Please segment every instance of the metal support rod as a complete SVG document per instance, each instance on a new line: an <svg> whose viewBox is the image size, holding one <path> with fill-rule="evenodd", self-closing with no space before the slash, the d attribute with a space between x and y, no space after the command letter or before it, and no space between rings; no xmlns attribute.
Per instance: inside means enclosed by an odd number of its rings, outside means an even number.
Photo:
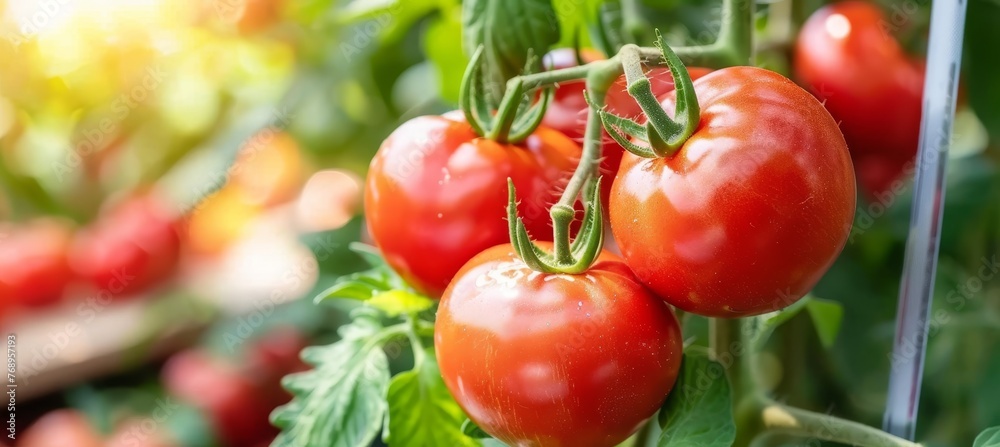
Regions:
<svg viewBox="0 0 1000 447"><path fill-rule="evenodd" d="M883 428L889 433L912 440L914 439L931 307L939 248L943 201L945 196L945 170L952 133L966 13L968 0L939 0L933 2L928 53L914 198L897 314L896 334L891 358L891 372Z"/></svg>

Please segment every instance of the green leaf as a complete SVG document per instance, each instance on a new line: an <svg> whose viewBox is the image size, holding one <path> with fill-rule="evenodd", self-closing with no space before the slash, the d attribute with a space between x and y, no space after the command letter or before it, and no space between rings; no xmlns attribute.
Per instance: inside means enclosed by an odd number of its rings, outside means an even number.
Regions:
<svg viewBox="0 0 1000 447"><path fill-rule="evenodd" d="M388 268L387 264L379 251L376 247L366 244L358 242L351 242L348 247L349 249L361 257L373 268L383 267Z"/></svg>
<svg viewBox="0 0 1000 447"><path fill-rule="evenodd" d="M986 429L977 436L972 447L1000 447L1000 426L997 426Z"/></svg>
<svg viewBox="0 0 1000 447"><path fill-rule="evenodd" d="M588 29L598 18L596 14L600 6L605 1L599 0L551 0L559 23L560 35L558 46L563 47L572 47L577 43L581 48L590 46L591 42Z"/></svg>
<svg viewBox="0 0 1000 447"><path fill-rule="evenodd" d="M1000 60L996 56L996 42L1000 41L1000 27L995 26L1000 20L1000 3L986 0L970 0L968 7L965 41L965 53L963 59L963 75L969 103L994 140L1000 137L1000 109L996 106L1000 101L1000 82L996 75L1000 70Z"/></svg>
<svg viewBox="0 0 1000 447"><path fill-rule="evenodd" d="M776 328L796 315L804 308L810 296L806 296L787 307L783 309L753 317L748 321L749 331L749 339L753 347L760 347L770 336Z"/></svg>
<svg viewBox="0 0 1000 447"><path fill-rule="evenodd" d="M843 306L839 302L819 299L811 295L807 295L784 309L753 317L748 321L749 329L749 339L754 347L760 347L769 338L773 331L796 315L805 308L812 319L821 343L827 348L832 346L839 331L844 312Z"/></svg>
<svg viewBox="0 0 1000 447"><path fill-rule="evenodd" d="M385 394L388 389L390 376L387 357L380 345L387 339L389 329L382 328L375 317L362 312L356 315L354 322L341 328L342 339L331 345L307 348L301 357L315 367L312 371L286 376L282 385L296 396L291 402L276 409L271 415L271 422L283 430L273 443L272 447L308 447L319 446L342 447L367 447L374 440L382 426L387 409Z"/></svg>
<svg viewBox="0 0 1000 447"><path fill-rule="evenodd" d="M597 48L607 55L616 54L621 47L628 42L624 32L625 26L623 20L623 12L621 0L609 0L600 2L597 6L596 17L590 21L589 28L591 40Z"/></svg>
<svg viewBox="0 0 1000 447"><path fill-rule="evenodd" d="M723 367L718 363L710 360L704 355L686 353L678 380L659 414L659 422L663 430L657 445L661 447L730 447L735 440L736 430L732 408L730 386Z"/></svg>
<svg viewBox="0 0 1000 447"><path fill-rule="evenodd" d="M815 328L821 342L825 348L829 348L833 346L840 328L844 312L843 306L837 302L815 298L811 298L806 303L806 309L812 319Z"/></svg>
<svg viewBox="0 0 1000 447"><path fill-rule="evenodd" d="M387 444L394 447L435 447L439 446L476 447L480 443L462 433L462 425L465 415L449 393L442 379L432 352L428 352L419 363L416 369L401 373L393 378L388 390L389 415L388 431L384 437Z"/></svg>
<svg viewBox="0 0 1000 447"><path fill-rule="evenodd" d="M349 275L339 278L334 285L320 293L315 299L316 303L327 299L338 298L358 300L366 300L370 299L379 293L391 290L392 286L389 283L387 278L381 277L374 271L370 270Z"/></svg>
<svg viewBox="0 0 1000 447"><path fill-rule="evenodd" d="M317 295L314 301L318 302L329 299L336 298L367 301L383 293L396 290L402 292L410 290L409 286L386 264L376 248L360 243L352 243L348 247L373 267L368 270L340 277L332 286ZM394 302L399 300L390 300L391 297L383 297L382 301ZM411 299L406 302L411 306L418 305Z"/></svg>
<svg viewBox="0 0 1000 447"><path fill-rule="evenodd" d="M368 300L369 305L385 312L388 316L393 317L405 314L409 314L416 313L431 308L434 303L431 299L414 293L402 290L392 290L380 293Z"/></svg>
<svg viewBox="0 0 1000 447"><path fill-rule="evenodd" d="M463 423L461 427L462 432L467 436L473 438L478 439L482 439L491 438L491 436L483 430L475 423L469 419L466 419Z"/></svg>
<svg viewBox="0 0 1000 447"><path fill-rule="evenodd" d="M501 88L505 85L506 80L518 75L526 65L528 60L529 50L536 56L541 56L560 39L560 28L554 7L550 0L465 0L463 4L463 43L466 54L472 55L480 45L484 46L485 73L489 73L488 80Z"/></svg>

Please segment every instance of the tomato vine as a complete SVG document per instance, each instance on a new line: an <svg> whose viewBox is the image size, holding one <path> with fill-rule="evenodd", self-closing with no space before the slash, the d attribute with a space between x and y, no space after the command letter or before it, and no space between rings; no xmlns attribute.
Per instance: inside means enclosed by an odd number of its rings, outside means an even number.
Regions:
<svg viewBox="0 0 1000 447"><path fill-rule="evenodd" d="M545 331L571 330L572 326L521 331L485 320L518 318L522 312L539 311L538 297L544 295L554 321L574 321L567 307L578 302L576 311L593 305L611 320L630 314L638 326L661 324L660 331L636 342L662 355L678 344L673 311L649 295L649 290L684 311L710 316L710 348L707 353L689 347L680 358L660 358L667 365L656 370L643 369L642 362L628 363L638 374L636 395L660 414L644 423L635 445L645 446L656 423L660 433L657 445L747 446L758 436L775 431L852 445L905 447L920 445L859 423L778 403L768 396L756 373L756 353L775 326L819 301L805 295L843 247L854 213L854 176L843 139L832 118L815 99L780 75L755 68L729 68L753 63L753 0L723 0L719 38L703 45L671 48L658 32L658 47L643 47L630 43L615 45L605 36L605 47L619 46L610 58L537 73L530 39L547 49L557 35L532 29L514 39L492 21L473 26L475 48L464 76L459 101L467 126L482 138L511 146L524 143L536 132L557 84L585 79L588 108L580 160L557 202L551 206L552 244L535 244L519 212L514 179L508 179L507 215L510 243L482 251L457 272L438 306L434 331L435 349L425 348L434 300L419 295L377 258L375 271L343 280L323 296L353 298L381 311L380 317L404 321L387 327L346 328L342 342L327 349L339 352L358 339L350 358L371 356L365 366L376 365L363 392L388 394L389 404L369 407L367 419L388 418L386 438L393 445L431 445L445 438L454 445L472 445L490 435L517 445L575 445L580 435L530 419L531 412L505 417L500 412L526 411L531 391L513 390L509 383L525 362L541 357L542 370L559 361L544 357ZM748 78L774 84L782 94L807 104L797 111L821 129L805 131L808 150L831 150L816 156L832 160L819 184L833 184L828 201L838 208L830 221L847 225L835 238L819 241L826 245L807 279L794 278L796 291L763 304L752 303L743 308L706 309L670 296L631 261L626 246L624 263L604 252L604 215L598 171L604 129L624 149L638 157L662 163L678 155L704 126L710 100L700 101L696 93L715 83L746 83ZM288 386L302 398L274 414L276 422L286 427L282 445L313 446L330 428L314 428L333 387L315 389L322 380L314 373L288 379ZM444 412L440 433L419 426L393 401L415 393L435 396L426 413ZM390 381L388 362L370 348L403 335L412 347L412 367ZM597 418L607 431L594 445L617 445L653 413L618 409L634 419ZM615 115L605 108L607 92L623 73L627 91L644 113L640 120ZM653 65L669 68L676 89L665 97L655 96L645 70ZM334 445L363 445L376 435L379 427L368 420L366 428ZM605 321L593 323L613 340L636 336L629 329ZM615 278L615 285L578 292L575 277L597 282L600 275ZM594 415L560 400L566 396L551 397L574 423ZM469 1L470 18L498 10L499 1ZM683 62L720 70L694 84ZM662 321L654 324L616 306L639 306ZM362 366L328 372L341 379L358 380ZM593 352L571 352L577 363L596 362ZM538 1L522 0L526 9L553 13ZM510 47L491 43L490 33L512 41ZM582 222L574 229L579 201L585 206ZM496 352L513 349L510 361L497 360ZM526 67L521 75L512 75L512 60ZM323 372L322 354L310 356ZM740 97L755 105L753 91ZM473 419L463 423L459 406ZM784 175L806 177L799 170ZM347 409L336 408L333 415L343 415ZM616 375L610 384L625 383ZM661 248L662 244L640 244L646 247ZM398 435L405 426L410 436ZM781 187L810 186L787 183ZM483 351L463 354L462 349ZM475 374L477 367L490 373Z"/></svg>

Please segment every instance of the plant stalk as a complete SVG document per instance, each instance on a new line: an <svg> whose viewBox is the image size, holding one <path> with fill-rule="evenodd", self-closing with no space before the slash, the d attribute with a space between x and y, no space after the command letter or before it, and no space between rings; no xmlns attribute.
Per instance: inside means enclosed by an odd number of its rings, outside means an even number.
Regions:
<svg viewBox="0 0 1000 447"><path fill-rule="evenodd" d="M870 426L829 415L783 405L766 398L757 397L757 418L764 429L779 432L820 440L864 447L918 447L920 444L892 435Z"/></svg>

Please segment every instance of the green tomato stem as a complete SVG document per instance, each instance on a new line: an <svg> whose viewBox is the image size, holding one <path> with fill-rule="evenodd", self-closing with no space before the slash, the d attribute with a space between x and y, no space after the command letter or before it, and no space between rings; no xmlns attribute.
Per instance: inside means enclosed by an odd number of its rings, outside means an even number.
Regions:
<svg viewBox="0 0 1000 447"><path fill-rule="evenodd" d="M674 52L686 63L690 65L717 68L750 64L753 54L753 28L754 0L722 0L722 8L720 20L720 29L717 39L713 43L691 46L681 46L673 48ZM653 59L659 57L659 49L651 48L642 48L642 54L644 58Z"/></svg>
<svg viewBox="0 0 1000 447"><path fill-rule="evenodd" d="M739 402L748 394L754 392L752 380L753 361L752 348L744 335L748 333L745 329L746 319L733 319L711 318L709 322L709 346L712 359L720 363L724 368L731 385L734 402Z"/></svg>
<svg viewBox="0 0 1000 447"><path fill-rule="evenodd" d="M503 143L508 142L508 136L513 125L522 95L524 93L522 77L515 77L508 82L507 91L499 105L494 127L483 136L489 139Z"/></svg>
<svg viewBox="0 0 1000 447"><path fill-rule="evenodd" d="M590 71L594 69L594 65L605 61L598 61L591 63L570 67L546 71L520 76L523 82L524 89L527 91L536 88L546 86L552 86L561 82L565 82L577 80L586 79Z"/></svg>
<svg viewBox="0 0 1000 447"><path fill-rule="evenodd" d="M607 92L622 70L615 58L590 65L592 65L587 77L587 90L592 106L588 108L587 124L585 129L584 144L579 164L557 203L550 210L554 231L554 255L557 262L567 264L574 264L574 259L570 245L570 226L575 215L574 206L582 190L589 179L596 177L597 169L601 155L602 123L596 108L603 107ZM603 233L603 222L597 222L594 231ZM599 191L595 191L594 195L599 202ZM598 252L602 243L599 243Z"/></svg>
<svg viewBox="0 0 1000 447"><path fill-rule="evenodd" d="M663 109L659 101L652 92L651 85L642 68L642 55L640 47L625 45L620 53L628 84L627 88L630 95L637 101L647 118L646 128L644 134L653 154L658 157L668 157L676 153L688 138L693 134L700 122L700 109L690 75L681 61L666 43L661 35L657 33L658 43L661 49L660 57L667 65L675 82L676 99L674 119L670 118ZM642 157L645 151L633 152ZM633 148L629 144L626 149Z"/></svg>
<svg viewBox="0 0 1000 447"><path fill-rule="evenodd" d="M766 398L758 397L756 403L759 422L765 429L814 439L864 447L917 447L921 445L866 425L829 415L787 406Z"/></svg>
<svg viewBox="0 0 1000 447"><path fill-rule="evenodd" d="M755 0L723 0L721 19L721 26L717 42L723 46L734 61L733 65L745 65L751 62L753 47L753 31L755 4Z"/></svg>
<svg viewBox="0 0 1000 447"><path fill-rule="evenodd" d="M411 347L414 357L414 365L413 369L419 370L425 360L426 354L425 355L423 344L420 338L421 326L421 321L416 314L411 314L406 316L407 323L406 324L406 335L411 345Z"/></svg>

